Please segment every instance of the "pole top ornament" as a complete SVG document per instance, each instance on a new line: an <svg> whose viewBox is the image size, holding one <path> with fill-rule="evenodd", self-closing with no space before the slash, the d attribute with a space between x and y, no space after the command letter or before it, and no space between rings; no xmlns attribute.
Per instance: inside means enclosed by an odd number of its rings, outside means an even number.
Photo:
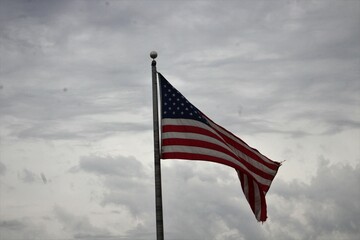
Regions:
<svg viewBox="0 0 360 240"><path fill-rule="evenodd" d="M152 59L155 59L157 56L158 55L156 51L151 51L150 56Z"/></svg>

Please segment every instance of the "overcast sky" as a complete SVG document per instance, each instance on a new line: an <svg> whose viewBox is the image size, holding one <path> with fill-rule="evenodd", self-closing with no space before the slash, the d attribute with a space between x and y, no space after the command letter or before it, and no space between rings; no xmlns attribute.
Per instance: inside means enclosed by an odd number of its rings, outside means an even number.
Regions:
<svg viewBox="0 0 360 240"><path fill-rule="evenodd" d="M360 233L360 0L216 1L101 1L0 1L0 240L76 240L155 240L155 220L150 52L156 49L158 70L197 107L214 121L226 128L275 161L285 161L267 194L268 220L263 224L257 222L244 196L235 170L218 164L191 161L167 160L162 162L165 240L217 240L358 239Z"/></svg>

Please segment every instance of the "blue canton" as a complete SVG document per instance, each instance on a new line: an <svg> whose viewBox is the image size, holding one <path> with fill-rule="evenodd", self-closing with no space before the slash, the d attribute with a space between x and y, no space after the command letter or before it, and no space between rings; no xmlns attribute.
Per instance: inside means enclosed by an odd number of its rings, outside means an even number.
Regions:
<svg viewBox="0 0 360 240"><path fill-rule="evenodd" d="M159 78L161 94L161 102L162 118L175 118L190 119L200 121L207 124L207 122L200 111L193 105L176 89L159 73Z"/></svg>

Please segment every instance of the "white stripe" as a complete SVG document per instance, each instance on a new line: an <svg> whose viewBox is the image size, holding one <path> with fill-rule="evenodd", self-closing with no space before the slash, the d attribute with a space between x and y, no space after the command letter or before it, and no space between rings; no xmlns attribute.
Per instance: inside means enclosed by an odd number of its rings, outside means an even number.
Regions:
<svg viewBox="0 0 360 240"><path fill-rule="evenodd" d="M206 124L203 123L199 121L187 119L172 119L166 118L162 120L162 126L167 125L174 125L193 126L198 127L210 131L226 142L217 132ZM259 170L265 173L267 173L274 176L276 173L276 171L257 161L240 151L234 147L228 144L226 144L226 148L232 152L238 157L243 159L247 162L252 165ZM220 130L217 126L216 128L220 131ZM221 146L225 147L225 144ZM167 133L163 133L162 135L166 134ZM230 137L228 134L225 135ZM201 140L203 139L198 139Z"/></svg>
<svg viewBox="0 0 360 240"><path fill-rule="evenodd" d="M163 118L162 121L161 120L163 126L166 125L177 125L194 126L204 128L209 127L208 125L202 122L195 120L190 119L174 118Z"/></svg>
<svg viewBox="0 0 360 240"><path fill-rule="evenodd" d="M264 185L270 186L271 182L270 180L262 178L262 177L253 172L248 170L243 164L233 157L221 152L214 150L206 148L188 146L172 145L170 146L163 146L162 149L162 153L180 152L183 153L204 154L202 155L214 156L223 159L236 165L246 170L250 174L260 183Z"/></svg>

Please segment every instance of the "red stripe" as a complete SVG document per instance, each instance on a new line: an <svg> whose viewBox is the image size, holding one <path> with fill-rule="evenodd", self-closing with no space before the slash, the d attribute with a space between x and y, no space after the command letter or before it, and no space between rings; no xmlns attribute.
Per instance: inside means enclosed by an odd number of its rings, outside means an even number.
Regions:
<svg viewBox="0 0 360 240"><path fill-rule="evenodd" d="M240 179L241 186L244 193L244 179L243 174L239 171L237 171L239 179Z"/></svg>
<svg viewBox="0 0 360 240"><path fill-rule="evenodd" d="M247 169L252 172L263 178L268 180L272 180L273 176L258 169L233 153L225 148L213 143L208 142L200 140L189 139L171 138L169 139L163 139L163 143L162 141L163 146L179 145L182 146L191 146L205 148L215 150L221 152L230 156L242 163Z"/></svg>
<svg viewBox="0 0 360 240"><path fill-rule="evenodd" d="M247 175L248 179L248 194L247 198L251 208L254 213L255 213L255 209L254 192L254 181L248 176Z"/></svg>
<svg viewBox="0 0 360 240"><path fill-rule="evenodd" d="M262 222L266 221L267 217L267 208L265 195L263 191L262 192L260 188L261 201L262 205L261 203L261 210L260 221L264 221Z"/></svg>
<svg viewBox="0 0 360 240"><path fill-rule="evenodd" d="M192 139L172 138L168 138L170 139L163 139L163 146L170 146L174 145L185 146L189 146L205 148L215 150L226 154L234 158L236 158L236 154L235 156L233 153L226 149L216 144L209 142L200 140Z"/></svg>

